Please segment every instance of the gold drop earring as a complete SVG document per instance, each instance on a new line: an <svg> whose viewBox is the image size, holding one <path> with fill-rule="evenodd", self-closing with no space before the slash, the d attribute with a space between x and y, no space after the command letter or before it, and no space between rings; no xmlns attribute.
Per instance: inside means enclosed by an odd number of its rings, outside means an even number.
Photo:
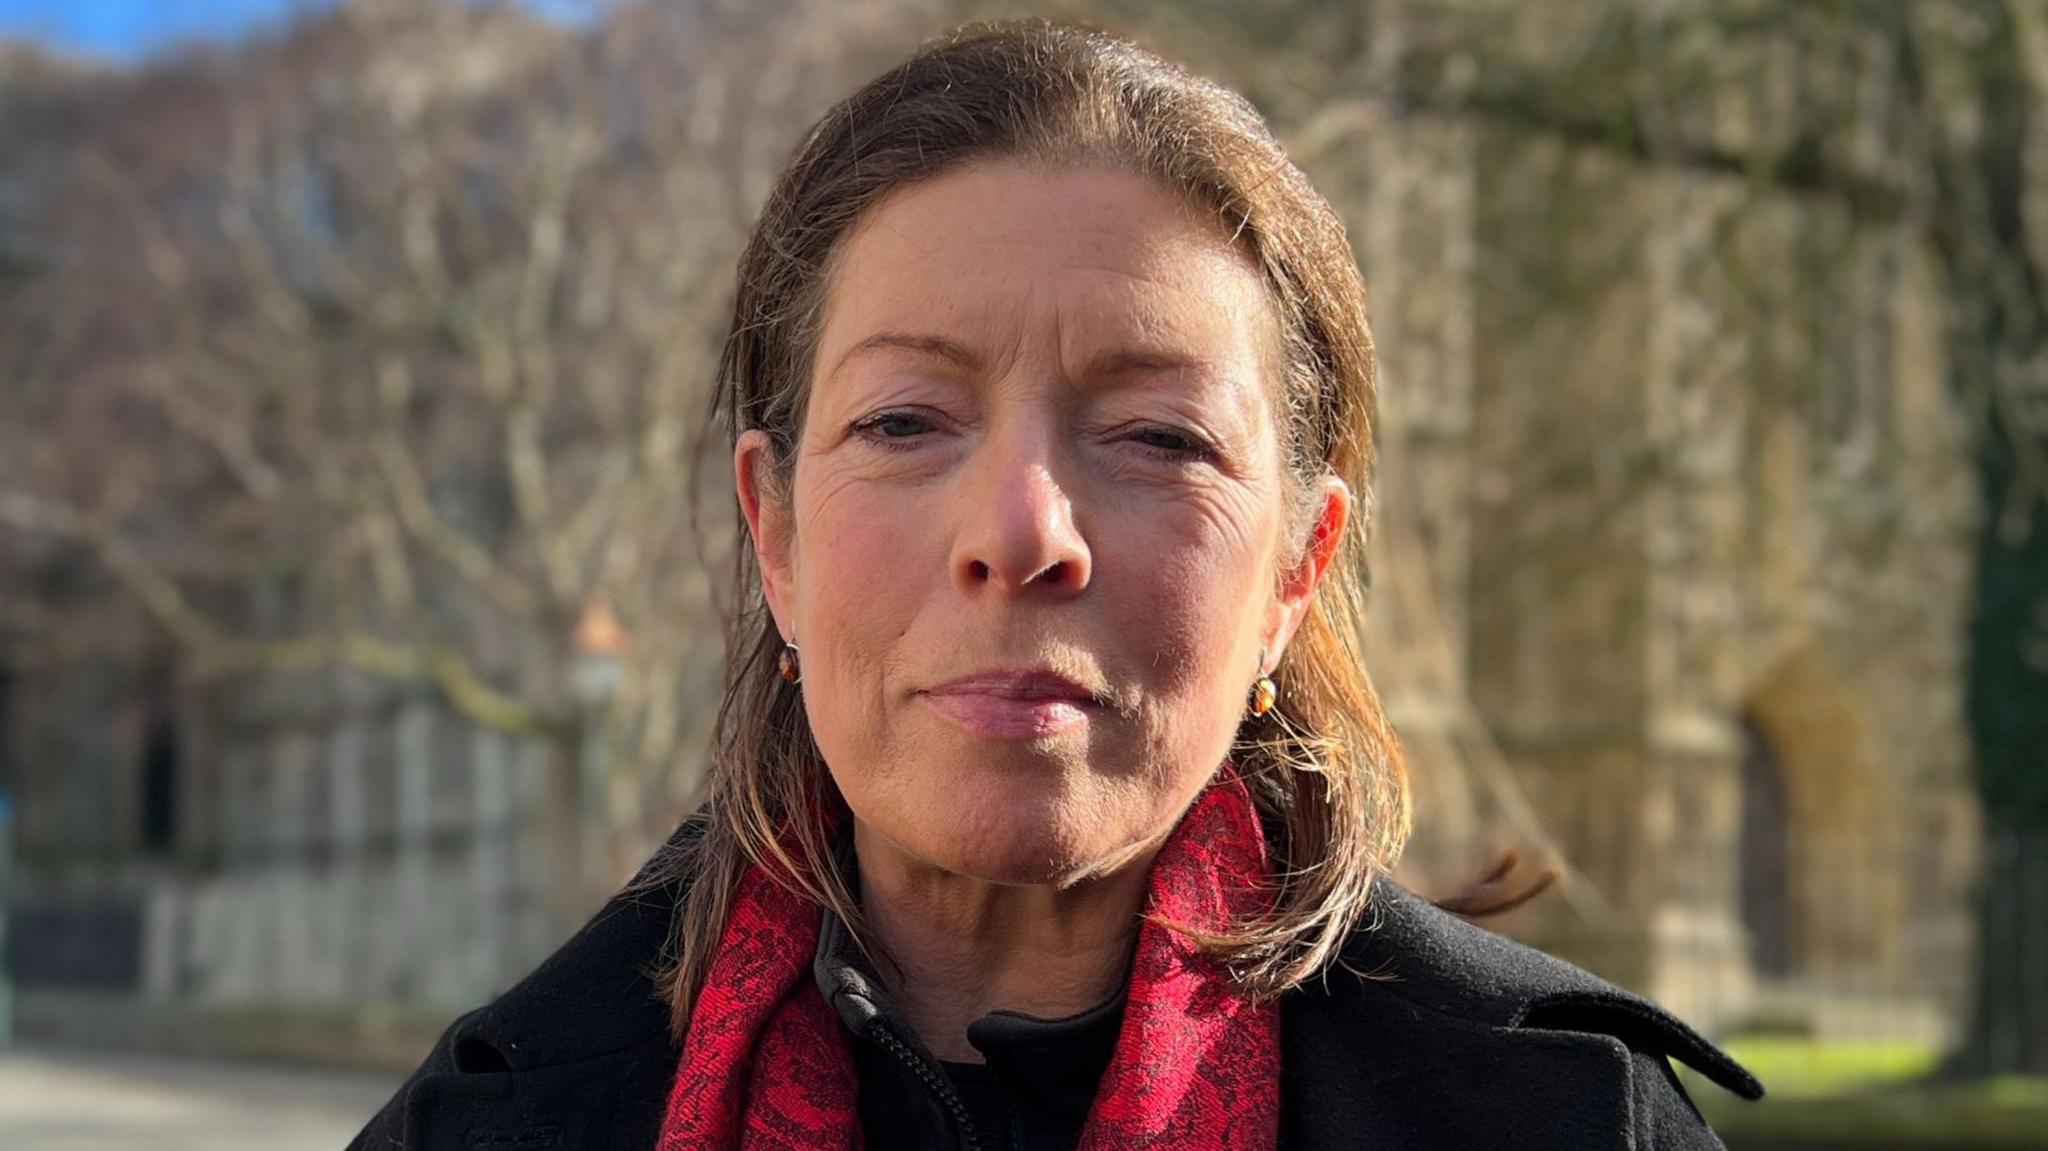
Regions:
<svg viewBox="0 0 2048 1151"><path fill-rule="evenodd" d="M1255 718L1267 714L1277 702L1277 686L1271 676L1265 672L1265 650L1263 645L1260 650L1259 661L1260 674L1251 687L1249 695L1249 712Z"/></svg>

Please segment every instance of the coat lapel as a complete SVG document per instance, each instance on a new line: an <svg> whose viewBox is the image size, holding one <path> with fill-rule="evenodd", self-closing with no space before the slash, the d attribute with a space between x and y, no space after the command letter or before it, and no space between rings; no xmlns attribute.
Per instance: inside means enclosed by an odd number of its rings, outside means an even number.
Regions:
<svg viewBox="0 0 2048 1151"><path fill-rule="evenodd" d="M528 1148L582 1148L645 1151L653 1145L680 1051L668 1034L668 1007L647 970L663 955L681 888L651 883L656 868L695 835L699 824L687 823L638 877L538 968L499 998L451 1024L422 1069L402 1090L402 1126L406 1151L524 1151Z"/></svg>
<svg viewBox="0 0 2048 1151"><path fill-rule="evenodd" d="M1734 1093L1754 1099L1763 1090L1748 1073L1696 1033L1655 1005L1564 962L1454 917L1383 878L1375 884L1370 922L1351 937L1341 965L1283 999L1283 1099L1283 1129L1292 1147L1315 1151L1370 1147L1376 1151L1486 1147L1624 1149L1634 1146L1643 1076L1669 1076L1665 1058L1679 1058Z"/></svg>
<svg viewBox="0 0 2048 1151"><path fill-rule="evenodd" d="M655 1145L660 1117L676 1065L674 1053L662 1035L640 1044L586 1061L501 1072L447 1072L424 1075L411 1085L405 1107L404 1147L421 1151L524 1151L542 1148L584 1148L611 1151L645 1151Z"/></svg>
<svg viewBox="0 0 2048 1151"><path fill-rule="evenodd" d="M1477 1023L1418 1007L1394 995L1300 992L1284 1001L1282 1146L1299 1151L1452 1151L1488 1147L1572 1148L1576 1151L1620 1151L1631 1146L1629 1052L1617 1039L1580 1033L1526 1030Z"/></svg>

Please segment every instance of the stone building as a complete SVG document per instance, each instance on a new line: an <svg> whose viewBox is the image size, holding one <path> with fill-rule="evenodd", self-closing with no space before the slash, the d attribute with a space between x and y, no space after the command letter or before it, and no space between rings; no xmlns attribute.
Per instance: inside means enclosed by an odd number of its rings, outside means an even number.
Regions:
<svg viewBox="0 0 2048 1151"><path fill-rule="evenodd" d="M1761 1026L1945 1041L1967 995L1977 826L1960 715L1960 648L1972 513L1967 443L1946 391L1939 293L1927 256L1903 227L1869 226L1824 197L1759 192L1733 176L1700 173L1472 118L1391 116L1368 105L1329 126L1311 174L1350 211L1382 359L1385 447L1368 652L1410 754L1420 798L1414 874L1450 887L1502 843L1548 844L1564 869L1560 889L1495 925L1648 991L1709 1029Z"/></svg>
<svg viewBox="0 0 2048 1151"><path fill-rule="evenodd" d="M1845 218L1839 206L1469 117L1432 115L1337 91L1285 120L1298 157L1347 218L1365 269L1383 368L1382 465L1373 518L1375 602L1365 646L1416 778L1419 828L1407 876L1432 891L1452 887L1504 843L1552 850L1565 875L1557 889L1497 925L1656 995L1709 1030L1765 1025L1944 1039L1965 991L1975 839L1957 696L1970 497L1964 445L1944 389L1937 285L1907 231ZM469 724L422 691L339 675L175 692L160 656L0 680L0 782L15 795L11 959L25 1025L286 1048L346 1018L365 1049L410 1062L420 1031L505 986L553 946L538 839L544 796L540 749Z"/></svg>
<svg viewBox="0 0 2048 1151"><path fill-rule="evenodd" d="M314 1055L332 1043L342 1056L401 1058L437 1020L506 988L556 943L535 843L542 749L459 719L431 696L343 676L247 685L182 697L108 667L8 681L5 775L16 804L7 957L22 1032Z"/></svg>

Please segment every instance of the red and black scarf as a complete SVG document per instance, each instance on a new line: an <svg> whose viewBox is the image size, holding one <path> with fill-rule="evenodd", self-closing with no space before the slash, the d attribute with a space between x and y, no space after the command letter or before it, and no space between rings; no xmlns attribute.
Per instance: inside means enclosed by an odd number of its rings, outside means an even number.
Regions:
<svg viewBox="0 0 2048 1151"><path fill-rule="evenodd" d="M693 1013L662 1127L659 1151L849 1151L863 1147L855 1065L840 1023L810 975L822 911L754 867L746 871ZM1276 1144L1279 1106L1279 1018L1276 1005L1245 1000L1224 971L1185 937L1149 918L1140 925L1119 1038L1081 1135L1080 1151L1160 1147L1268 1151ZM1171 922L1209 931L1233 925L1265 909L1268 854L1249 791L1227 764L1186 813L1155 858L1150 875L1147 912Z"/></svg>

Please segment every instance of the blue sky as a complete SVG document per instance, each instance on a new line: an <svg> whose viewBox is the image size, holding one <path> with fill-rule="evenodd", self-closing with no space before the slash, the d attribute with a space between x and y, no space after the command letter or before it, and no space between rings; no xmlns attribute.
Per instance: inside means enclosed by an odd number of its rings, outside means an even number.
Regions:
<svg viewBox="0 0 2048 1151"><path fill-rule="evenodd" d="M328 8L333 0L0 0L0 38L32 40L64 52L124 61L136 60L163 49L196 42L228 42L281 25L308 8ZM562 16L585 6L574 0L529 0L528 7Z"/></svg>

